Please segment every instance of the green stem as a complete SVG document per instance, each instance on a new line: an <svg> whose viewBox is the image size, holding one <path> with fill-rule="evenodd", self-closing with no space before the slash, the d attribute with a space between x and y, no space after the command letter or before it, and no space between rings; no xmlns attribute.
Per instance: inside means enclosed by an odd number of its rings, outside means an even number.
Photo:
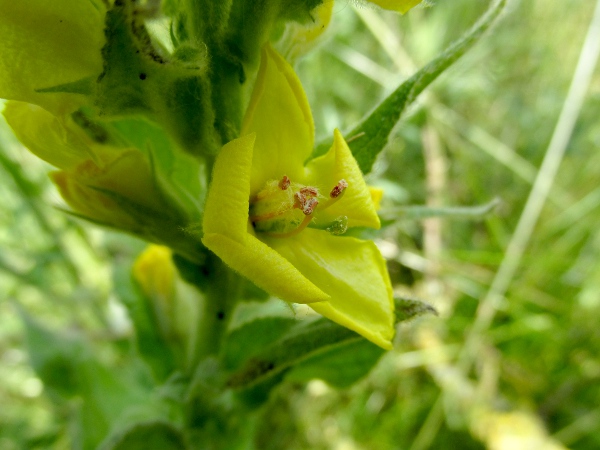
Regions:
<svg viewBox="0 0 600 450"><path fill-rule="evenodd" d="M244 72L241 64L225 52L226 45L224 41L229 20L232 0L223 0L218 2L203 0L186 0L184 7L187 15L187 32L193 41L204 43L208 49L211 64L210 71L211 101L214 114L214 127L221 141L221 145L239 136L243 111L242 112L243 101L242 90L244 79Z"/></svg>
<svg viewBox="0 0 600 450"><path fill-rule="evenodd" d="M216 131L224 144L238 137L240 132L243 114L242 110L243 102L244 70L241 64L237 64L231 61L217 50L212 53L212 65L210 78L212 86L212 99L215 116L215 125Z"/></svg>
<svg viewBox="0 0 600 450"><path fill-rule="evenodd" d="M235 306L239 300L241 293L241 279L219 259L213 255L210 261L210 273L209 283L205 293L204 310L198 325L195 354L199 361L206 357L218 354Z"/></svg>
<svg viewBox="0 0 600 450"><path fill-rule="evenodd" d="M193 356L189 367L194 368L199 362L208 357L219 353L223 339L235 307L241 296L242 279L224 264L218 257L211 253L203 265L198 265L191 262L178 255L174 255L174 261L182 278L202 292L204 298L203 309L197 323L193 345Z"/></svg>

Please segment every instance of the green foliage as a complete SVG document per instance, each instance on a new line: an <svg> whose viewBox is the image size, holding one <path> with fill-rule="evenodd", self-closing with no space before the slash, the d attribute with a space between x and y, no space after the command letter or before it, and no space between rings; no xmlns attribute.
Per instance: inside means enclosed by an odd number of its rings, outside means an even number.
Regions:
<svg viewBox="0 0 600 450"><path fill-rule="evenodd" d="M505 6L506 0L499 0L490 10L473 28L457 41L449 46L443 53L422 68L414 75L403 83L365 118L360 124L346 134L351 150L364 174L370 172L377 156L386 146L390 134L405 110L425 88L462 56L474 45L494 22ZM318 156L325 153L330 146L331 142L325 142L316 147L313 156Z"/></svg>
<svg viewBox="0 0 600 450"><path fill-rule="evenodd" d="M292 327L296 322L293 318L275 316L271 317L259 318L246 323L235 329L228 335L223 347L222 354L223 365L226 370L233 370L241 368L242 364L255 357L266 346L276 341Z"/></svg>
<svg viewBox="0 0 600 450"><path fill-rule="evenodd" d="M121 302L127 309L129 317L135 330L135 336L137 351L139 355L151 369L156 380L163 382L173 373L183 357L181 342L169 342L166 336L161 335L159 320L150 300L146 298L139 288L135 284L127 270L116 265L114 272L114 284L115 292Z"/></svg>
<svg viewBox="0 0 600 450"><path fill-rule="evenodd" d="M248 1L243 14L228 15L235 2L187 2L171 0L160 3L172 22L165 26L175 50L165 50L169 68L130 52L146 39L122 27L124 42L114 38L112 55L101 95L115 101L102 107L110 117L96 117L91 103L80 126L96 143L105 132L110 143L141 150L152 163L158 185L190 217L169 223L170 232L192 235L173 260L186 285L179 293L203 306L207 297L225 299L231 292L258 303L221 304L209 311L216 337L208 352L198 331L210 321L186 309L191 322L189 347L162 333L153 300L132 283L128 269L143 243L108 232L90 231L46 206L57 198L43 177L48 168L24 154L4 130L0 129L3 212L0 216L0 291L0 404L0 447L10 449L241 448L330 449L344 446L361 449L493 448L495 434L477 429L477 418L505 424L491 412L520 410L542 420L547 432L572 449L598 448L599 358L597 316L600 294L598 255L598 100L594 92L585 105L560 172L518 272L492 322L479 334L475 348L463 346L515 227L562 103L592 6L583 0L563 3L516 2L499 27L434 84L420 105L413 98L439 75L436 69L454 59L464 42L434 61L427 72L416 70L461 34L486 7L485 2L458 0L415 10L400 19L367 9L355 10L337 0L331 39L298 66L323 135L335 125L348 129L380 97L392 117L382 128L374 127L379 109L348 136L375 131L350 142L371 183L384 188L381 241L396 292L396 315L399 322L440 310L440 318L419 320L398 327L395 351L386 353L356 334L324 320L306 318L302 308L292 315L281 302L266 301L266 294L248 282L222 275L205 249L186 245L197 237L212 156L220 141L236 134L259 42L269 38L265 22L240 30L240 24L255 12ZM209 54L211 67L195 75L215 89L168 117L155 113L177 89L174 81ZM264 16L310 23L310 3L293 1ZM43 90L52 95L70 91L95 96L96 78ZM186 121L202 120L192 108L203 102L216 119L207 130L186 130ZM210 4L199 31L186 7ZM121 81L143 69L154 75L119 91ZM417 73L398 88L399 76L385 69L392 62L401 73ZM253 40L236 47L236 35L249 32ZM379 69L369 75L368 64L348 55L367 57ZM214 140L209 146L198 145L204 132ZM205 49L200 43L209 34L218 37ZM199 94L194 81L180 92ZM125 199L113 197L128 209L136 208ZM424 298L436 308L412 299L413 294ZM116 57L127 46L131 59ZM211 292L211 280L217 276L220 284ZM232 89L228 102L216 102ZM113 21L113 31L128 22ZM464 359L476 361L465 370Z"/></svg>
<svg viewBox="0 0 600 450"><path fill-rule="evenodd" d="M342 387L349 386L367 374L384 352L381 348L369 342L352 331L324 319L320 319L308 322L298 322L282 317L270 317L257 319L241 326L230 334L224 347L223 364L233 372L228 378L226 386L236 389L245 389L256 384L266 384L272 387L266 380L274 377L277 383L282 380L278 377L283 373L292 380L305 381L315 377L321 378L335 386ZM418 300L397 299L396 322L402 322L427 313L436 312L432 307ZM352 366L346 370L339 370L345 366Z"/></svg>
<svg viewBox="0 0 600 450"><path fill-rule="evenodd" d="M49 330L30 317L25 313L21 313L26 328L28 348L33 368L51 393L55 393L64 399L82 398L77 416L80 423L78 430L81 449L93 449L103 439L127 408L145 398L146 394L140 385L134 382L126 372L117 373L113 370L109 370L96 360L93 351L77 337L69 338Z"/></svg>
<svg viewBox="0 0 600 450"><path fill-rule="evenodd" d="M98 448L101 450L185 450L187 447L181 434L173 425L165 422L151 422L147 423L139 423L122 432L118 435L111 438L109 442L105 442Z"/></svg>
<svg viewBox="0 0 600 450"><path fill-rule="evenodd" d="M173 135L182 148L194 155L212 154L216 152L216 138L213 134L214 117L210 104L210 88L207 83L206 74L208 66L204 56L200 52L190 53L198 56L198 59L187 57L187 61L171 60L152 41L144 25L138 19L132 5L127 2L116 2L112 9L106 14L106 43L103 49L104 68L97 81L94 104L98 107L100 116L121 116L125 114L142 114L157 122Z"/></svg>
<svg viewBox="0 0 600 450"><path fill-rule="evenodd" d="M348 388L366 375L386 351L363 339L362 339L339 344L330 349L326 349L296 364L286 375L286 380L300 382L307 382L315 378L320 379L337 388Z"/></svg>

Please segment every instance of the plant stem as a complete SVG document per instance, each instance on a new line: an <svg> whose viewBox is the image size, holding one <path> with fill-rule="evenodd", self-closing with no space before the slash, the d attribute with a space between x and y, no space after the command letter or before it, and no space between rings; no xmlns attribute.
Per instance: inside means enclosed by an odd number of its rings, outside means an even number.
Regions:
<svg viewBox="0 0 600 450"><path fill-rule="evenodd" d="M188 18L188 33L192 36L193 40L204 43L208 49L210 60L210 78L212 107L215 115L214 122L216 131L221 140L222 145L239 136L243 112L242 107L242 90L245 79L244 68L236 55L231 55L226 51L227 46L224 41L226 37L232 0L224 0L217 3L213 2L188 0L186 7Z"/></svg>
<svg viewBox="0 0 600 450"><path fill-rule="evenodd" d="M196 363L209 356L217 355L221 347L222 342L234 309L240 297L241 291L241 278L230 269L216 256L211 255L208 266L210 271L209 279L204 292L204 309L200 318L196 332L195 359Z"/></svg>

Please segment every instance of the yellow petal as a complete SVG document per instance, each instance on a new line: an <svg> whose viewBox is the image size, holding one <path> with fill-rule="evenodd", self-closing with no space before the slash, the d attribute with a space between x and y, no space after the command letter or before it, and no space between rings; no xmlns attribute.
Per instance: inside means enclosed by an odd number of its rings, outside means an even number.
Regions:
<svg viewBox="0 0 600 450"><path fill-rule="evenodd" d="M104 189L118 194L141 206L145 207L151 210L160 211L166 206L162 195L159 190L149 164L144 155L137 150L124 151L117 159L104 167L99 167L90 160L77 167L76 175L82 183Z"/></svg>
<svg viewBox="0 0 600 450"><path fill-rule="evenodd" d="M374 206L377 212L380 208L381 202L383 198L384 193L383 189L371 186L369 186L369 189Z"/></svg>
<svg viewBox="0 0 600 450"><path fill-rule="evenodd" d="M3 115L17 137L32 153L49 163L61 169L71 169L86 160L91 158L97 163L108 162L116 157L119 150L108 146L94 145L75 124L70 124L70 118L59 118L39 106L28 103L15 101L7 102L3 111Z"/></svg>
<svg viewBox="0 0 600 450"><path fill-rule="evenodd" d="M101 49L104 43L103 22L103 12L96 9L91 1L71 0L30 0L24 1L0 0L0 98L12 99L37 104L56 114L68 112L76 108L82 97L76 94L54 93L40 93L35 90L74 82L87 77L99 74L102 70Z"/></svg>
<svg viewBox="0 0 600 450"><path fill-rule="evenodd" d="M133 265L132 274L134 278L148 297L160 301L163 305L164 309L168 310L172 301L174 296L176 271L172 259L172 251L167 247L159 245L149 245L138 257Z"/></svg>
<svg viewBox="0 0 600 450"><path fill-rule="evenodd" d="M154 178L150 167L143 154L136 150L130 150L122 153L119 157L109 164L103 167L98 166L89 159L72 170L56 172L50 174L53 181L58 187L62 197L75 211L89 218L105 224L133 231L137 231L142 226L137 218L136 212L141 212L143 208L146 215L165 210L169 207L158 187ZM101 190L109 191L124 198L130 203L135 205L140 211L129 211Z"/></svg>
<svg viewBox="0 0 600 450"><path fill-rule="evenodd" d="M202 240L205 246L222 259L227 265L247 278L259 287L273 295L289 302L300 303L306 303L321 302L329 300L329 296L317 287L305 277L287 260L274 250L249 233L243 243L220 234L205 234Z"/></svg>
<svg viewBox="0 0 600 450"><path fill-rule="evenodd" d="M254 194L264 187L266 182L286 175L293 180L301 176L304 162L312 151L314 140L314 126L311 112L303 89L295 73L289 64L268 45L262 50L261 63L255 84L252 97L244 119L241 136L256 131L256 140L253 159L251 182L251 194Z"/></svg>
<svg viewBox="0 0 600 450"><path fill-rule="evenodd" d="M331 297L329 301L310 305L317 312L337 323L353 330L385 349L392 349L391 341L394 335L394 306L392 290L384 259L373 242L360 240L355 238L334 236L319 230L307 229L297 236L284 239L271 238L264 240L309 278L317 286Z"/></svg>
<svg viewBox="0 0 600 450"><path fill-rule="evenodd" d="M369 0L370 2L375 4L385 9L390 10L397 11L403 14L405 13L418 4L422 2L422 0Z"/></svg>
<svg viewBox="0 0 600 450"><path fill-rule="evenodd" d="M135 230L137 226L136 220L126 211L122 210L114 201L102 193L89 187L81 182L73 173L66 171L50 172L50 178L57 187L62 197L73 210L86 218L108 226L115 227L127 230Z"/></svg>
<svg viewBox="0 0 600 450"><path fill-rule="evenodd" d="M305 303L328 300L328 296L318 289L285 259L248 232L249 221L250 174L255 136L254 132L230 142L223 147L214 164L212 179L205 207L203 226L204 234L202 242L228 265L266 291L289 302Z"/></svg>
<svg viewBox="0 0 600 450"><path fill-rule="evenodd" d="M340 216L348 216L348 227L363 226L379 229L380 221L376 211L376 206L372 199L371 193L365 182L359 167L341 133L336 129L334 133L334 142L328 153L309 162L306 167L306 184L319 186L323 195L328 195L331 190L341 179L345 179L349 185L341 199L328 208L317 214L318 223L333 221Z"/></svg>
<svg viewBox="0 0 600 450"><path fill-rule="evenodd" d="M253 133L231 141L225 145L221 150L214 164L212 178L205 206L203 228L205 234L223 234L239 242L243 242L247 234L250 188L250 175L255 137Z"/></svg>

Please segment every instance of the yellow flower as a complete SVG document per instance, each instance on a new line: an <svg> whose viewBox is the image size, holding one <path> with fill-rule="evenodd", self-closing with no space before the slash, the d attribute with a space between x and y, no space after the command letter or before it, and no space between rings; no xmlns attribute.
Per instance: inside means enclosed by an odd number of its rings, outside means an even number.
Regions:
<svg viewBox="0 0 600 450"><path fill-rule="evenodd" d="M49 174L58 188L63 199L78 213L89 219L105 225L126 230L144 236L149 230L149 223L155 215L163 214L169 207L158 187L150 166L143 154L135 149L123 152L110 163L100 166L90 160L86 160L71 170L56 171Z"/></svg>
<svg viewBox="0 0 600 450"><path fill-rule="evenodd" d="M7 101L2 113L16 136L33 154L54 166L63 169L72 169L86 160L90 159L99 165L110 162L118 156L122 149L96 142L89 137L83 129L74 122L72 116L56 116L39 106L28 103L16 101ZM104 140L101 136L97 140Z"/></svg>
<svg viewBox="0 0 600 450"><path fill-rule="evenodd" d="M164 309L169 309L175 294L175 288L176 270L172 260L172 252L168 247L157 245L149 245L139 256L134 263L132 271L134 278L148 297L155 298L162 304Z"/></svg>
<svg viewBox="0 0 600 450"><path fill-rule="evenodd" d="M17 137L32 153L60 169L50 174L62 197L76 214L88 220L135 234L149 241L168 245L192 261L200 261L201 244L187 234L184 230L192 221L160 183L148 157L136 147L124 147L113 144L103 128L96 128L88 123L86 130L74 122L73 115L57 117L39 106L23 102L9 101L6 105L3 114Z"/></svg>
<svg viewBox="0 0 600 450"><path fill-rule="evenodd" d="M81 104L81 97L77 94L38 92L41 90L75 82L87 77L96 76L102 71L101 49L104 43L104 10L95 7L92 1L70 0L30 0L24 1L0 0L0 98L23 101L39 105L58 115L73 111Z"/></svg>
<svg viewBox="0 0 600 450"><path fill-rule="evenodd" d="M263 50L261 64L251 100L242 127L241 137L226 144L217 157L205 208L203 243L231 267L270 293L289 302L308 303L316 311L334 321L355 331L380 346L389 349L394 332L392 290L384 259L372 242L342 235L348 227L380 227L374 201L357 164L339 131L335 130L333 146L328 153L305 164L312 151L314 140L313 119L301 85L290 65L269 46Z"/></svg>

